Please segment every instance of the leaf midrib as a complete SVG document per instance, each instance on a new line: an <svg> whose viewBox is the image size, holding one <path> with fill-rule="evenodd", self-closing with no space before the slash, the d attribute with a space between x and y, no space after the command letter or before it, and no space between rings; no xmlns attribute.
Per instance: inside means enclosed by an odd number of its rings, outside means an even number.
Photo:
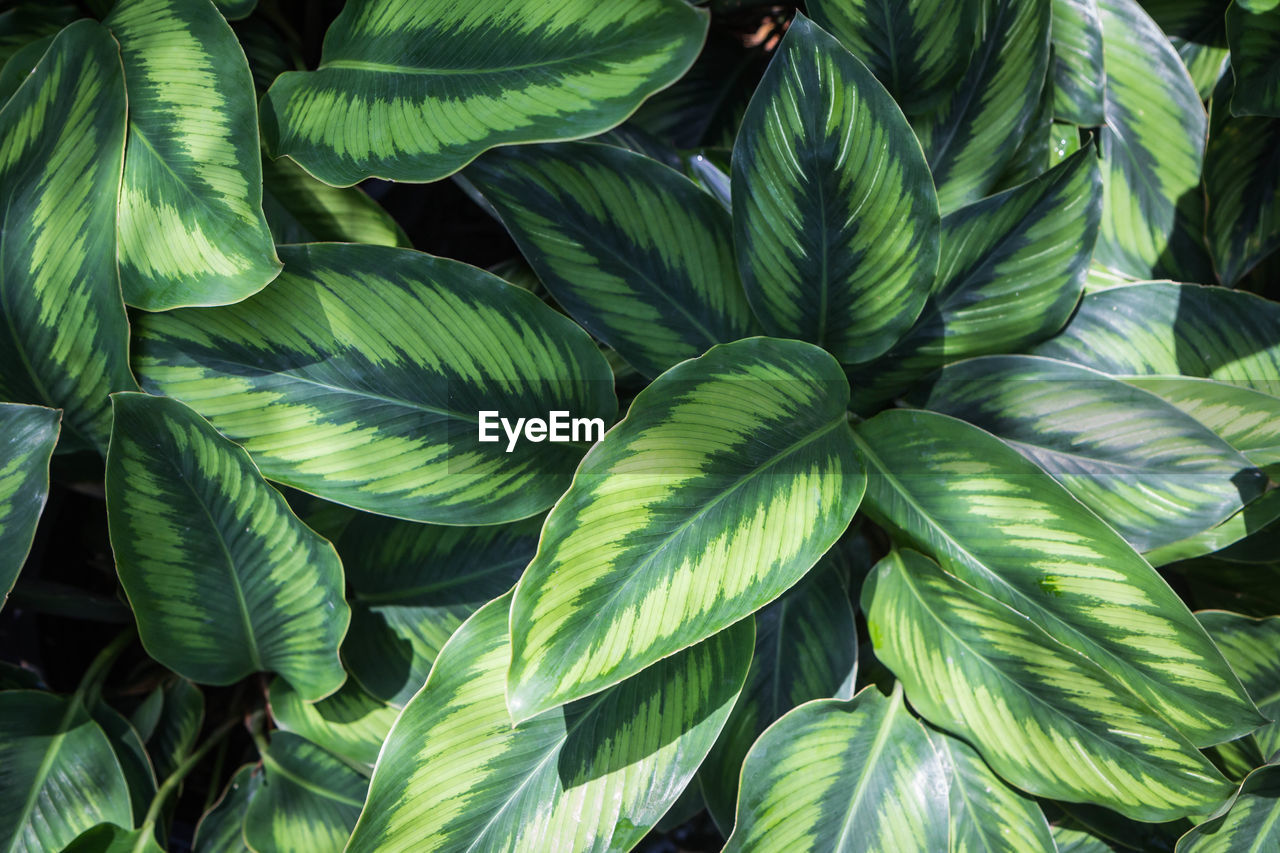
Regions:
<svg viewBox="0 0 1280 853"><path fill-rule="evenodd" d="M854 790L851 795L842 824L841 832L832 850L837 851L845 851L845 843L853 824L853 818L859 807L871 774L871 769L884 751L890 731L903 701L902 690L896 690L889 700L889 704L883 717L871 747L859 770L860 776Z"/></svg>

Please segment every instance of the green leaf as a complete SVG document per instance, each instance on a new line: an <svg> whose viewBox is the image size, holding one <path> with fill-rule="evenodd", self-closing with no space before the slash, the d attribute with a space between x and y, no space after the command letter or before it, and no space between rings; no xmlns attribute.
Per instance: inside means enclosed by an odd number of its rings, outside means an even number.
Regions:
<svg viewBox="0 0 1280 853"><path fill-rule="evenodd" d="M928 732L933 745L944 758L949 770L950 851L958 853L1058 853L1045 816L1036 802L1003 782L988 766L974 749L964 741L936 730Z"/></svg>
<svg viewBox="0 0 1280 853"><path fill-rule="evenodd" d="M995 434L1045 470L1141 552L1175 542L1219 524L1263 492L1267 479L1249 460L1202 423L1156 395L1089 368L1033 356L988 356L954 364L941 371L916 401L923 407L964 420Z"/></svg>
<svg viewBox="0 0 1280 853"><path fill-rule="evenodd" d="M198 688L185 678L178 678L164 685L160 692L163 698L162 709L154 729L146 739L157 777L162 780L167 779L187 757L195 744L204 721L205 709L204 697Z"/></svg>
<svg viewBox="0 0 1280 853"><path fill-rule="evenodd" d="M130 722L100 699L90 710L90 715L99 726L108 739L120 765L129 790L134 824L139 825L144 821L146 813L157 790L156 774L150 757L138 732Z"/></svg>
<svg viewBox="0 0 1280 853"><path fill-rule="evenodd" d="M4 603L18 576L30 550L49 490L49 463L60 432L61 412L37 406L0 403L0 481L0 606Z"/></svg>
<svg viewBox="0 0 1280 853"><path fill-rule="evenodd" d="M1181 245L1179 204L1199 204L1201 169L1208 122L1198 92L1181 60L1165 36L1135 0L1097 0L1104 33L1103 45L1106 70L1106 123L1099 132L1103 157L1104 195L1102 227L1094 259L1116 272L1142 278L1177 276L1192 263Z"/></svg>
<svg viewBox="0 0 1280 853"><path fill-rule="evenodd" d="M254 764L246 764L236 771L219 799L201 818L196 828L193 849L196 853L249 853L243 837L244 818L249 805L261 785L262 771Z"/></svg>
<svg viewBox="0 0 1280 853"><path fill-rule="evenodd" d="M435 181L458 170L484 151L499 145L584 138L621 123L649 95L676 81L693 63L705 37L709 16L679 0L619 4L572 0L549 5L538 0L481 0L471 3L440 3L429 0L371 0L347 5L327 31L319 70L281 74L263 100L262 131L274 155L288 155L324 182L345 187L372 176L401 181Z"/></svg>
<svg viewBox="0 0 1280 853"><path fill-rule="evenodd" d="M1257 619L1222 611L1202 611L1196 615L1239 676L1265 717L1280 721L1280 661L1275 652L1280 646L1280 617ZM1272 722L1252 732L1249 738L1256 743L1260 754L1268 761L1280 760L1280 722Z"/></svg>
<svg viewBox="0 0 1280 853"><path fill-rule="evenodd" d="M353 853L419 850L425 838L436 851L543 850L605 851L631 849L675 802L717 736L741 690L751 654L753 634L750 619L659 662L639 674L591 698L551 710L513 726L504 699L505 673L513 636L507 623L511 596L506 594L482 608L451 637L424 687L396 721L375 771L366 806L348 849Z"/></svg>
<svg viewBox="0 0 1280 853"><path fill-rule="evenodd" d="M346 569L355 619L342 651L351 673L372 695L401 708L420 689L442 646L457 628L482 605L512 589L537 549L543 519L535 518L508 525L466 528L415 524L363 514L348 523L333 540Z"/></svg>
<svg viewBox="0 0 1280 853"><path fill-rule="evenodd" d="M1106 76L1103 54L1103 34L1096 0L1053 0L1052 34L1054 51L1053 57L1054 115L1059 120L1082 126L1098 126L1105 123L1105 98Z"/></svg>
<svg viewBox="0 0 1280 853"><path fill-rule="evenodd" d="M121 767L104 733L85 711L78 697L68 698L37 691L15 690L0 692L0 818L0 835L5 853L44 853L64 847L83 831L103 822L132 826L129 791Z"/></svg>
<svg viewBox="0 0 1280 853"><path fill-rule="evenodd" d="M1228 9L1226 15L1226 27L1236 87L1231 100L1231 111L1236 116L1253 115L1280 117L1280 6L1263 10L1251 11L1237 0Z"/></svg>
<svg viewBox="0 0 1280 853"><path fill-rule="evenodd" d="M287 732L275 732L272 737L269 749L262 755L263 777L245 812L243 835L247 846L256 851L296 850L311 853L338 853L344 849L364 802L367 780L334 756L302 738Z"/></svg>
<svg viewBox="0 0 1280 853"><path fill-rule="evenodd" d="M468 265L403 249L345 244L311 244L280 248L287 269L267 290L240 304L217 309L179 311L142 317L136 364L148 388L186 401L247 451L268 478L339 503L411 520L451 524L498 523L527 517L548 508L564 490L587 444L517 442L512 453L496 419L489 421L494 443L478 443L478 412L490 410L511 421L568 411L570 417L611 423L616 409L609 366L585 332L530 294Z"/></svg>
<svg viewBox="0 0 1280 853"><path fill-rule="evenodd" d="M1054 87L1050 79L1043 88L1037 109L1027 127L1025 135L1019 146L1007 162L1003 171L991 189L991 194L1001 192L1032 180L1042 175L1053 165L1051 147L1053 140L1053 109Z"/></svg>
<svg viewBox="0 0 1280 853"><path fill-rule="evenodd" d="M932 293L916 323L886 355L851 372L855 408L867 409L899 392L923 376L950 361L986 353L1016 351L1054 334L1066 323L1081 296L1089 260L1097 235L1101 212L1101 180L1094 151L1086 149L1028 183L956 211L943 219L939 272Z"/></svg>
<svg viewBox="0 0 1280 853"><path fill-rule="evenodd" d="M0 332L0 400L43 404L64 410L65 446L77 444L105 450L110 428L109 392L136 388L128 363L128 327L115 265L115 220L125 133L125 88L117 46L107 29L87 19L62 30L33 72L0 111L0 310L7 321Z"/></svg>
<svg viewBox="0 0 1280 853"><path fill-rule="evenodd" d="M970 741L997 773L1013 784L1039 797L1097 803L1139 820L1158 821L1211 810L1230 794L1230 784L1183 736L1135 696L1121 678L1055 640L1029 618L948 574L921 554L895 551L883 560L863 590L863 607L877 656L901 681L913 707L931 722Z"/></svg>
<svg viewBox="0 0 1280 853"><path fill-rule="evenodd" d="M1052 0L990 0L984 4L983 37L965 75L951 99L934 112L914 118L913 125L931 167L942 212L946 215L989 194L1017 151L1039 108L1043 88L1049 80Z"/></svg>
<svg viewBox="0 0 1280 853"><path fill-rule="evenodd" d="M214 0L215 5L221 13L228 21L239 20L249 16L256 8L258 0Z"/></svg>
<svg viewBox="0 0 1280 853"><path fill-rule="evenodd" d="M1280 347L1274 331L1280 327L1280 305L1249 293L1222 288L1167 282L1148 282L1116 287L1087 295L1063 333L1033 349L1035 354L1081 364L1112 375L1184 376L1212 379L1276 395L1280 390Z"/></svg>
<svg viewBox="0 0 1280 853"><path fill-rule="evenodd" d="M537 275L555 299L572 317L642 372L652 377L682 360L699 356L712 346L750 336L759 330L742 290L733 255L729 212L690 180L654 160L620 148L598 144L572 143L500 149L483 156L464 173L494 207Z"/></svg>
<svg viewBox="0 0 1280 853"><path fill-rule="evenodd" d="M922 725L907 712L900 689L887 699L873 687L867 687L851 700L818 700L799 706L770 727L752 747L743 769L734 830L725 847L725 852L804 850L850 853L854 851L905 850L931 851L948 849L948 808L944 756L937 751Z"/></svg>
<svg viewBox="0 0 1280 853"><path fill-rule="evenodd" d="M106 470L108 521L120 579L136 617L142 643L152 657L185 677L203 683L230 684L258 670L275 670L311 701L336 691L345 678L336 653L350 617L343 595L342 566L331 545L300 522L279 493L265 483L244 450L222 437L191 410L175 400L138 394L115 394L115 422Z"/></svg>
<svg viewBox="0 0 1280 853"><path fill-rule="evenodd" d="M1229 53L1226 37L1225 18L1228 0L1140 0L1144 9L1167 35L1189 72L1202 99L1208 99L1228 67Z"/></svg>
<svg viewBox="0 0 1280 853"><path fill-rule="evenodd" d="M1174 591L1119 535L1031 461L981 429L941 414L891 409L860 425L854 432L868 469L866 510L912 545L933 555L958 578L1007 605L1108 673L1199 746L1222 742L1249 732L1262 720L1226 661Z"/></svg>
<svg viewBox="0 0 1280 853"><path fill-rule="evenodd" d="M131 830L109 823L102 823L82 833L63 849L60 853L163 853L162 849L155 840L153 830L149 828Z"/></svg>
<svg viewBox="0 0 1280 853"><path fill-rule="evenodd" d="M1099 838L1083 830L1064 827L1060 825L1053 825L1052 830L1053 837L1057 847L1058 853L1114 853L1114 848Z"/></svg>
<svg viewBox="0 0 1280 853"><path fill-rule="evenodd" d="M19 47L0 67L0 106L7 100L36 68L39 62L55 38L55 34L51 33Z"/></svg>
<svg viewBox="0 0 1280 853"><path fill-rule="evenodd" d="M906 113L916 114L935 107L950 96L962 80L977 47L983 10L980 0L957 0L953 3L934 0L911 0L895 3L883 3L876 0L810 0L807 6L814 20L836 38L876 76Z"/></svg>
<svg viewBox="0 0 1280 853"><path fill-rule="evenodd" d="M119 212L119 269L126 303L151 311L196 305L219 305L238 301L262 289L279 273L280 265L262 209L262 181L253 86L248 64L231 28L209 0L120 0L105 22L121 45L128 94L129 129Z"/></svg>
<svg viewBox="0 0 1280 853"><path fill-rule="evenodd" d="M922 308L937 266L939 215L929 169L901 111L870 72L831 36L799 15L787 31L751 101L734 147L732 170L734 237L747 299L769 334L803 339L827 348L843 362L854 363L879 356L910 326Z"/></svg>
<svg viewBox="0 0 1280 853"><path fill-rule="evenodd" d="M262 207L276 243L346 242L410 248L411 243L401 227L379 204L359 188L334 188L315 179L290 159L262 160L263 190Z"/></svg>
<svg viewBox="0 0 1280 853"><path fill-rule="evenodd" d="M732 830L740 771L748 751L762 732L794 707L811 700L834 697L847 699L852 696L858 656L857 635L844 569L834 558L833 550L796 586L756 614L755 650L743 693L698 774L708 809L726 836Z"/></svg>
<svg viewBox="0 0 1280 853"><path fill-rule="evenodd" d="M20 0L7 4L9 8L0 13L0 65L4 65L11 57L25 46L46 37L51 37L81 14L75 3L41 2L34 0Z"/></svg>
<svg viewBox="0 0 1280 853"><path fill-rule="evenodd" d="M367 693L358 683L351 679L336 693L316 703L309 703L283 679L275 679L271 685L269 698L272 715L280 728L295 733L341 758L371 767L376 762L380 748L398 713L398 709L386 704Z"/></svg>
<svg viewBox="0 0 1280 853"><path fill-rule="evenodd" d="M775 599L800 579L844 531L859 503L865 484L846 421L847 383L832 356L802 342L756 338L715 347L705 355L671 369L636 397L627 416L583 460L570 487L547 518L537 555L519 582L512 607L513 652L507 703L516 722L601 690L725 628Z"/></svg>
<svg viewBox="0 0 1280 853"><path fill-rule="evenodd" d="M1270 765L1258 769L1248 776L1228 812L1224 815L1195 827L1179 840L1176 849L1177 853L1258 853L1280 846L1280 766Z"/></svg>
<svg viewBox="0 0 1280 853"><path fill-rule="evenodd" d="M1208 246L1219 280L1229 286L1234 285L1261 261L1280 248L1280 150L1280 121L1256 117L1218 119L1219 111L1225 112L1225 106L1215 100L1213 124L1205 157L1204 182L1207 199L1206 225Z"/></svg>

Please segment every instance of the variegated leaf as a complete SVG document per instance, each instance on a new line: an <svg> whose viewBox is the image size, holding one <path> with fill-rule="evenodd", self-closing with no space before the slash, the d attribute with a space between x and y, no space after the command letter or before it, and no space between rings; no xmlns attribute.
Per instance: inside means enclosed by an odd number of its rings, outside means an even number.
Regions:
<svg viewBox="0 0 1280 853"><path fill-rule="evenodd" d="M1198 825L1181 838L1176 847L1177 853L1260 853L1280 847L1280 766L1268 765L1253 772L1244 782L1238 795L1225 815Z"/></svg>
<svg viewBox="0 0 1280 853"><path fill-rule="evenodd" d="M366 778L323 749L291 733L275 732L268 749L262 756L262 781L245 809L243 836L247 846L256 853L293 850L315 853L339 853L343 851L364 803L368 782Z"/></svg>
<svg viewBox="0 0 1280 853"><path fill-rule="evenodd" d="M298 521L281 495L265 483L245 452L176 400L137 394L118 394L113 397L115 419L106 472L108 519L118 573L137 620L141 639L150 656L182 675L203 683L230 684L256 671L273 670L284 676L306 699L317 700L337 690L345 678L336 653L350 617L343 595L342 566L331 545Z"/></svg>
<svg viewBox="0 0 1280 853"><path fill-rule="evenodd" d="M734 260L730 216L723 206L682 175L656 161L630 151L600 144L568 144L503 148L479 158L464 174L494 207L541 282L567 312L639 370L652 377L683 360L699 356L712 346L750 336L759 330L743 292Z"/></svg>
<svg viewBox="0 0 1280 853"><path fill-rule="evenodd" d="M508 144L583 138L620 124L648 96L675 81L692 65L706 34L708 16L679 0L568 0L553 4L528 0L363 0L347 4L327 32L319 70L281 74L263 100L263 133L273 154L290 156L324 182L345 187L372 175L398 181L433 181L453 173L487 149Z"/></svg>
<svg viewBox="0 0 1280 853"><path fill-rule="evenodd" d="M0 399L63 408L65 431L60 445L106 448L111 420L109 392L136 388L128 363L129 330L116 270L116 206L125 138L125 87L117 45L106 28L85 19L67 27L58 35L33 72L0 111L0 300L0 310L7 321L0 333Z"/></svg>
<svg viewBox="0 0 1280 853"><path fill-rule="evenodd" d="M563 492L573 468L593 438L612 422L616 408L609 366L584 331L531 295L471 266L402 249L348 244L309 244L280 248L287 269L267 290L240 304L217 309L176 311L142 318L136 363L147 387L185 401L246 449L267 478L364 510L420 521L456 524L505 522L542 512ZM577 440L561 443L509 442L496 418L546 418L556 410L564 415L564 432ZM479 412L491 412L489 443L479 442ZM570 419L599 420L596 425L570 431Z"/></svg>
<svg viewBox="0 0 1280 853"><path fill-rule="evenodd" d="M1230 64L1224 17L1230 0L1141 0L1141 5L1168 37L1190 74L1201 97L1207 100Z"/></svg>
<svg viewBox="0 0 1280 853"><path fill-rule="evenodd" d="M901 111L870 72L831 36L800 15L791 24L749 106L735 144L732 165L732 196L734 237L747 298L768 334L802 339L824 347L845 363L863 362L885 352L919 315L937 268L939 211L928 167Z"/></svg>
<svg viewBox="0 0 1280 853"><path fill-rule="evenodd" d="M1205 157L1204 182L1207 200L1206 217L1206 238L1217 276L1224 285L1233 286L1263 260L1280 248L1280 159L1275 155L1280 148L1280 121L1263 117L1228 117L1224 89L1223 98L1215 97L1209 141Z"/></svg>
<svg viewBox="0 0 1280 853"><path fill-rule="evenodd" d="M58 411L37 406L0 403L0 493L0 607L4 603L29 553L49 491L49 463L59 435L61 415Z"/></svg>
<svg viewBox="0 0 1280 853"><path fill-rule="evenodd" d="M312 177L291 160L264 158L262 163L263 189L262 206L275 243L347 242L411 248L409 238L386 210L359 188L334 188Z"/></svg>
<svg viewBox="0 0 1280 853"><path fill-rule="evenodd" d="M367 803L348 849L351 853L417 851L428 838L434 851L627 851L637 844L681 794L721 729L742 688L751 654L753 631L749 619L669 658L596 696L544 712L512 727L504 695L512 635L507 622L512 597L506 594L482 608L449 639L425 686L396 721L374 774Z"/></svg>
<svg viewBox="0 0 1280 853"><path fill-rule="evenodd" d="M672 368L637 396L627 416L583 460L570 487L546 519L538 552L518 584L511 615L513 647L507 702L516 721L601 690L725 628L773 600L797 582L846 529L866 486L846 420L847 382L832 356L803 342L756 338L715 347L705 355Z"/></svg>
<svg viewBox="0 0 1280 853"><path fill-rule="evenodd" d="M235 772L221 796L202 816L197 826L192 847L195 853L250 853L243 839L244 818L248 807L260 787L263 775L260 768L252 764L246 764Z"/></svg>
<svg viewBox="0 0 1280 853"><path fill-rule="evenodd" d="M913 707L929 721L970 741L997 773L1015 785L1035 795L1068 801L1097 803L1139 820L1157 821L1210 811L1231 793L1230 783L1176 730L1138 699L1121 679L1093 661L1058 642L1027 617L951 575L915 551L893 552L880 563L863 590L863 607L877 656L901 680Z"/></svg>
<svg viewBox="0 0 1280 853"><path fill-rule="evenodd" d="M1104 102L1106 79L1103 56L1103 34L1096 0L1053 0L1052 36L1054 49L1052 74L1054 87L1054 115L1059 120L1083 126L1099 126L1106 122Z"/></svg>
<svg viewBox="0 0 1280 853"><path fill-rule="evenodd" d="M1236 116L1252 115L1280 117L1280 6L1252 10L1237 0L1227 9L1226 26L1231 58L1231 66L1235 80L1235 92L1231 100L1231 111Z"/></svg>
<svg viewBox="0 0 1280 853"><path fill-rule="evenodd" d="M929 553L963 581L1007 605L1053 637L1097 665L1197 745L1210 745L1240 736L1262 722L1258 712L1219 651L1174 591L1119 535L1031 461L979 428L937 413L890 410L858 426L854 434L868 470L867 511L909 543Z"/></svg>
<svg viewBox="0 0 1280 853"><path fill-rule="evenodd" d="M277 678L271 685L269 698L272 716L281 729L295 733L341 758L370 767L376 762L380 748L398 713L398 709L370 695L354 680L350 678L338 692L318 702L308 703L287 681Z"/></svg>
<svg viewBox="0 0 1280 853"><path fill-rule="evenodd" d="M1262 712L1272 722L1254 731L1249 737L1256 745L1261 756L1268 761L1280 761L1280 712L1280 659L1275 652L1280 646L1280 616L1258 619L1223 611L1202 611L1196 615L1239 676Z"/></svg>
<svg viewBox="0 0 1280 853"><path fill-rule="evenodd" d="M924 727L907 712L900 688L887 699L873 687L864 688L851 701L817 700L794 709L769 728L749 751L743 770L734 829L724 853L803 850L854 853L895 850L936 851L948 848L948 796L945 758L933 744Z"/></svg>

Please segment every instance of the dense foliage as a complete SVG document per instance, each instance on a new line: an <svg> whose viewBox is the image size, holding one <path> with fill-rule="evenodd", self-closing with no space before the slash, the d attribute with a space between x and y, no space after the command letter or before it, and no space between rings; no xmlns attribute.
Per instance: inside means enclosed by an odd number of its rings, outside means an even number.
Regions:
<svg viewBox="0 0 1280 853"><path fill-rule="evenodd" d="M1280 851L1280 303L1280 5L1274 0L835 0L759 5L747 0L88 0L16 2L0 14L0 654L0 851L659 851Z"/></svg>

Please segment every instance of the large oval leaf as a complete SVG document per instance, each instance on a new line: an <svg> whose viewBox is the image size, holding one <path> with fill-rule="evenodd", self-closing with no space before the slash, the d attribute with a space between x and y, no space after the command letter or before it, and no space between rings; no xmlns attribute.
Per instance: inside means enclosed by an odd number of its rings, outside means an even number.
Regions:
<svg viewBox="0 0 1280 853"><path fill-rule="evenodd" d="M479 159L464 174L496 209L546 289L567 312L644 374L652 376L715 345L750 336L758 329L742 289L734 260L729 213L717 201L684 176L645 156L611 146L582 143L500 149Z"/></svg>
<svg viewBox="0 0 1280 853"><path fill-rule="evenodd" d="M1084 126L1098 126L1105 122L1105 89L1106 81L1103 53L1103 34L1096 0L1053 0L1052 36L1054 49L1052 75L1053 83L1053 112L1056 119Z"/></svg>
<svg viewBox="0 0 1280 853"><path fill-rule="evenodd" d="M263 134L275 155L287 154L324 182L345 187L372 175L398 181L433 181L457 171L482 152L497 145L587 137L622 122L649 95L678 79L693 64L706 33L708 17L679 0L573 0L552 4L530 0L363 0L347 4L326 34L319 71L285 73L275 81L263 102Z"/></svg>
<svg viewBox="0 0 1280 853"><path fill-rule="evenodd" d="M889 410L860 425L854 432L868 469L867 510L915 546L931 553L962 580L1013 608L1059 641L1099 664L1199 746L1222 742L1248 732L1262 720L1223 657L1174 591L1120 536L1032 462L981 429L938 413Z"/></svg>
<svg viewBox="0 0 1280 853"><path fill-rule="evenodd" d="M1261 619L1254 619L1234 613L1219 611L1202 611L1197 616L1257 702L1260 710L1272 722L1254 731L1249 737L1255 742L1262 757L1273 762L1280 759L1280 662L1275 651L1280 645L1280 616Z"/></svg>
<svg viewBox="0 0 1280 853"><path fill-rule="evenodd" d="M1228 9L1226 16L1226 27L1231 57L1231 65L1236 85L1231 101L1231 111L1236 116L1253 115L1280 117L1280 6L1263 7L1252 10L1237 0Z"/></svg>
<svg viewBox="0 0 1280 853"><path fill-rule="evenodd" d="M1156 821L1212 811L1232 791L1229 783L1183 736L1157 715L1106 669L1058 642L1018 612L948 574L922 555L908 551L890 553L873 573L863 591L863 607L877 655L901 680L913 707L929 721L970 741L1001 776L1035 795L1068 801L1097 803L1139 820Z"/></svg>
<svg viewBox="0 0 1280 853"><path fill-rule="evenodd" d="M271 685L269 698L272 716L281 729L293 732L341 758L371 767L376 762L380 748L399 710L371 696L354 679L349 679L338 692L318 702L309 703L283 679L276 679Z"/></svg>
<svg viewBox="0 0 1280 853"><path fill-rule="evenodd" d="M136 388L128 364L128 327L116 269L116 212L125 134L125 88L117 45L104 27L88 20L75 23L60 33L26 81L0 111L0 305L6 321L0 334L0 399L63 408L67 434L62 444L78 443L106 450L111 420L108 393Z"/></svg>
<svg viewBox="0 0 1280 853"><path fill-rule="evenodd" d="M1263 492L1267 478L1241 454L1202 423L1157 396L1102 373L1070 363L1030 356L991 356L959 362L942 370L918 399L921 406L974 424L1000 437L1055 478L1141 552L1180 540L1219 524Z"/></svg>
<svg viewBox="0 0 1280 853"><path fill-rule="evenodd" d="M125 302L150 311L193 305L215 305L238 301L265 287L281 270L262 209L262 181L254 90L248 64L231 28L210 0L120 0L105 22L121 45L129 103L128 145L119 210L119 266Z"/></svg>
<svg viewBox="0 0 1280 853"><path fill-rule="evenodd" d="M762 732L794 707L811 700L835 697L845 699L852 696L857 665L857 635L844 567L835 558L832 551L795 587L755 615L756 645L743 694L699 772L699 781L709 811L726 836L732 831L739 777L746 754Z"/></svg>
<svg viewBox="0 0 1280 853"><path fill-rule="evenodd" d="M910 0L906 2L884 3L877 0L811 0L806 6L814 20L835 37L875 75L906 113L914 114L935 106L952 93L963 78L979 41L982 4L976 0L957 0L950 2L935 0Z"/></svg>
<svg viewBox="0 0 1280 853"><path fill-rule="evenodd" d="M603 689L723 629L766 604L797 582L846 529L866 486L846 421L847 383L833 357L803 342L757 338L720 346L665 373L635 399L628 414L584 459L570 488L546 520L538 552L519 583L512 608L513 653L508 692L509 706L516 721Z"/></svg>
<svg viewBox="0 0 1280 853"><path fill-rule="evenodd" d="M1226 814L1196 826L1177 842L1176 853L1259 853L1280 847L1280 766L1270 765L1258 769L1248 776Z"/></svg>
<svg viewBox="0 0 1280 853"><path fill-rule="evenodd" d="M866 688L850 701L817 700L796 708L770 727L752 747L743 769L734 830L724 852L804 850L847 853L896 850L945 851L948 845L948 813L945 759L933 745L926 731L906 710L900 689L887 699L873 687Z"/></svg>
<svg viewBox="0 0 1280 853"><path fill-rule="evenodd" d="M990 0L984 4L983 37L965 75L950 100L935 111L912 119L931 168L944 215L988 195L1013 159L1038 110L1049 71L1052 0Z"/></svg>
<svg viewBox="0 0 1280 853"><path fill-rule="evenodd" d="M512 451L496 420L490 421L494 443L478 442L478 413L489 410L504 418L547 418L554 410L609 425L616 410L609 365L582 330L531 295L475 268L407 250L346 244L314 244L280 248L287 269L271 287L244 303L217 309L176 311L142 318L137 366L148 387L188 402L227 436L244 446L268 478L343 504L412 520L455 524L504 522L541 512L562 493L586 443L517 443Z"/></svg>
<svg viewBox="0 0 1280 853"><path fill-rule="evenodd" d="M0 808L0 834L6 853L42 853L59 850L100 821L132 826L129 793L121 767L104 733L85 711L78 697L67 698L37 691L17 690L0 692Z"/></svg>
<svg viewBox="0 0 1280 853"><path fill-rule="evenodd" d="M1157 26L1135 0L1098 0L1106 70L1106 123L1099 132L1103 155L1104 197L1102 227L1095 256L1097 262L1112 271L1140 278L1181 277L1193 265L1186 253L1201 250L1180 245L1193 238L1179 232L1186 227L1178 211L1178 203L1203 204L1197 200L1208 121L1197 90L1179 56Z"/></svg>
<svg viewBox="0 0 1280 853"><path fill-rule="evenodd" d="M48 408L4 403L0 405L0 481L0 607L4 603L28 555L47 498L49 486L49 463L59 435L61 413Z"/></svg>
<svg viewBox="0 0 1280 853"><path fill-rule="evenodd" d="M227 685L259 670L275 670L305 697L314 701L336 690L345 678L336 652L349 620L349 609L343 599L342 566L331 545L299 522L279 493L266 484L245 453L178 401L139 394L114 395L115 420L106 471L108 519L118 573L136 617L141 639L150 656L194 681Z"/></svg>
<svg viewBox="0 0 1280 853"><path fill-rule="evenodd" d="M374 774L368 799L348 851L418 851L429 837L435 851L561 850L596 851L631 849L675 802L717 736L741 690L751 655L753 631L749 620L673 656L597 696L545 712L513 727L504 698L506 665L512 650L507 618L512 596L506 594L482 608L451 637L423 689L396 721Z"/></svg>
<svg viewBox="0 0 1280 853"><path fill-rule="evenodd" d="M298 736L285 732L278 732L273 735L268 751L262 755L263 779L245 810L243 836L248 846L255 851L299 850L309 853L339 853L344 849L365 799L368 781L333 755Z"/></svg>
<svg viewBox="0 0 1280 853"><path fill-rule="evenodd" d="M1081 295L1100 220L1102 187L1094 152L1086 148L1034 180L951 213L942 220L941 259L932 294L913 327L884 356L851 372L855 407L871 408L946 362L985 353L1015 351L1039 341L1059 330L1068 320Z"/></svg>
<svg viewBox="0 0 1280 853"><path fill-rule="evenodd" d="M1226 107L1215 99L1212 125L1204 166L1204 182L1207 199L1206 236L1215 271L1223 284L1233 285L1265 258L1280 248L1280 133L1280 121L1256 117L1230 118L1220 117Z"/></svg>
<svg viewBox="0 0 1280 853"><path fill-rule="evenodd" d="M937 267L939 212L927 163L901 111L870 72L832 37L800 15L791 24L749 106L734 147L732 170L734 236L743 280L752 307L769 334L802 339L825 347L843 362L854 363L881 355L912 323L921 310Z"/></svg>

